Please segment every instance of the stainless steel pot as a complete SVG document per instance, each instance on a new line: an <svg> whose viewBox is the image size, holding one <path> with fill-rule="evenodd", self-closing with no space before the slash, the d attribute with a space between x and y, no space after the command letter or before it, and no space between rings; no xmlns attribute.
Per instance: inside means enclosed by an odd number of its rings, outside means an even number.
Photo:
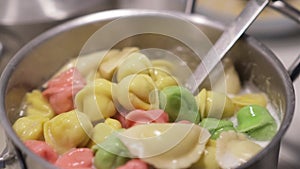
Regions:
<svg viewBox="0 0 300 169"><path fill-rule="evenodd" d="M13 143L22 151L28 168L51 168L55 167L28 150L12 129L12 124L18 117L18 110L22 98L26 91L39 87L65 63L68 59L78 56L81 49L89 37L96 31L112 21L121 17L137 17L141 16L164 17L171 14L156 11L134 10L117 10L98 13L86 16L67 22L48 31L39 36L26 45L14 56L5 69L1 77L0 90L0 117L2 124ZM254 84L268 95L277 111L281 121L280 129L269 145L253 158L238 168L269 168L276 168L278 159L280 141L287 129L292 119L295 105L295 97L292 82L286 70L280 62L272 52L260 42L251 37L244 35L235 45L226 56L232 59L236 67L243 82L252 81ZM177 41L171 40L163 36L149 35L150 34L130 37L121 41L115 47L130 46L137 46L141 48L159 48L168 50L181 43ZM194 24L206 34L210 40L214 42L219 36L223 28L220 24L216 23L198 15L186 15L178 13L170 13L174 16L177 16L185 19ZM183 26L176 28L188 34ZM104 49L109 46L98 46L98 50ZM129 26L124 25L123 30ZM155 27L161 27L157 23Z"/></svg>

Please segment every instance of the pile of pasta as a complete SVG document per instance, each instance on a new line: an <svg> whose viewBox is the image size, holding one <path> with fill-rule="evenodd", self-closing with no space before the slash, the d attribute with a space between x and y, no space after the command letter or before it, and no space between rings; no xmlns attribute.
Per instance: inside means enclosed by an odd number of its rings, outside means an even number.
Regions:
<svg viewBox="0 0 300 169"><path fill-rule="evenodd" d="M114 49L94 53L72 60L64 66L50 79L43 85L42 89L36 89L27 93L21 107L25 114L16 120L13 126L14 130L27 147L35 153L59 168L67 169L74 168L89 169L93 168L102 169L109 169L114 168L121 169L174 168L201 168L205 169L234 168L244 163L257 153L263 148L255 141L269 141L276 134L277 128L276 122L266 107L268 100L264 93L252 93L240 94L241 87L238 75L233 65L226 66L225 72L227 83L231 83L225 93L216 92L203 88L195 97L189 90L182 86L172 72L177 67L165 60L151 60L135 47L128 47L120 50Z"/></svg>

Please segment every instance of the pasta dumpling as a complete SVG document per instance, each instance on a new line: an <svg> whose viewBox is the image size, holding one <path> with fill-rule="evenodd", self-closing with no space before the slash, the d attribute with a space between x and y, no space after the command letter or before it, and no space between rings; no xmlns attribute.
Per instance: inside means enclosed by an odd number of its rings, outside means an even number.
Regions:
<svg viewBox="0 0 300 169"><path fill-rule="evenodd" d="M20 139L24 141L29 140L39 140L43 139L43 129L44 123L48 121L49 119L45 117L41 116L27 116L19 118L13 125L13 128L16 133L20 138Z"/></svg>
<svg viewBox="0 0 300 169"><path fill-rule="evenodd" d="M81 112L85 113L89 118L92 122L96 121L113 116L116 112L116 109L113 102L112 95L112 88L113 84L109 81L104 79L96 79L95 81L91 82L87 85L80 91L77 94L75 98L75 104L77 109Z"/></svg>
<svg viewBox="0 0 300 169"><path fill-rule="evenodd" d="M138 109L147 110L152 109L158 107L156 104L157 99L156 86L151 77L145 74L137 74L135 75L131 75L124 78L121 82L117 84L116 89L113 95L113 96L119 103L119 104L127 110L131 110Z"/></svg>
<svg viewBox="0 0 300 169"><path fill-rule="evenodd" d="M26 115L29 116L35 116L33 115L43 116L48 118L52 118L55 114L53 110L47 100L42 94L41 91L37 90L35 90L31 92L26 94L25 103L24 103L26 107Z"/></svg>
<svg viewBox="0 0 300 169"><path fill-rule="evenodd" d="M135 52L136 53L131 53L125 61L119 66L117 74L117 81L119 82L124 78L130 75L144 73L149 75L149 68L153 67L152 66L151 62L145 55L141 53Z"/></svg>
<svg viewBox="0 0 300 169"><path fill-rule="evenodd" d="M48 144L56 150L59 154L63 154L64 153L72 148L81 147L85 146L89 141L89 134L90 136L93 128L92 124L86 115L78 111L73 110L73 111L68 112L60 114L56 116L52 119L48 121L44 124L44 135L46 143Z"/></svg>

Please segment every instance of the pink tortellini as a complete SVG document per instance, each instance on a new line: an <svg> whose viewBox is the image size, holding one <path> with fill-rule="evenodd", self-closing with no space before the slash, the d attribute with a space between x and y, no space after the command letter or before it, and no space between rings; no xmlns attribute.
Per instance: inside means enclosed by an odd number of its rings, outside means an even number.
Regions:
<svg viewBox="0 0 300 169"><path fill-rule="evenodd" d="M78 111L73 110L73 111L68 112L60 114L56 116L52 119L44 124L44 135L46 143L50 145L52 147L60 154L64 153L72 148L81 147L82 147L86 146L89 141L89 136L90 136L92 132L93 126L88 117L84 114Z"/></svg>
<svg viewBox="0 0 300 169"><path fill-rule="evenodd" d="M107 80L103 79L96 79L95 81L91 82L86 86L76 95L75 100L76 108L87 115L92 122L96 121L110 117L114 116L116 112L116 110L112 97L112 89L113 83Z"/></svg>
<svg viewBox="0 0 300 169"><path fill-rule="evenodd" d="M59 75L53 79L50 80L47 84L47 88L43 91L43 95L48 99L50 104L55 112L56 113L58 114L66 112L74 109L73 98L76 94L79 91L85 86L86 82L85 80L80 73L76 68L71 68L64 72L63 72Z"/></svg>

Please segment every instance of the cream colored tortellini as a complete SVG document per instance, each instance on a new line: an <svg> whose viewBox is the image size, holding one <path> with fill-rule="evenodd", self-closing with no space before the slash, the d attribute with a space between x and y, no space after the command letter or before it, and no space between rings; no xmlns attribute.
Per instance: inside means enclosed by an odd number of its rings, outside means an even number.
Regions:
<svg viewBox="0 0 300 169"><path fill-rule="evenodd" d="M89 136L91 135L93 127L91 122L88 117L84 114L78 111L73 110L73 111L62 113L56 116L44 124L44 132L45 142L52 147L60 154L62 154L73 148L86 146L89 141Z"/></svg>
<svg viewBox="0 0 300 169"><path fill-rule="evenodd" d="M190 124L172 123L151 123L153 124L141 125L137 125L130 128L119 134L120 139L128 149L131 154L156 167L157 168L170 168L175 169L191 167L190 166L197 161L198 161L205 148L205 146L210 136L209 132L204 128L203 128L198 125Z"/></svg>
<svg viewBox="0 0 300 169"><path fill-rule="evenodd" d="M126 47L121 50L112 49L105 55L100 64L98 69L98 73L100 78L104 78L108 80L111 80L115 72L122 63L123 65L124 60L127 60L127 58L132 56L136 57L134 53L136 53L140 50L138 48L134 47Z"/></svg>
<svg viewBox="0 0 300 169"><path fill-rule="evenodd" d="M224 93L232 94L236 94L240 92L241 88L241 84L239 76L231 60L227 58L226 58L222 60L222 61L224 69L224 78L223 76L219 77L217 81L213 84L215 85L214 90L217 91L223 91L225 88L226 92Z"/></svg>
<svg viewBox="0 0 300 169"><path fill-rule="evenodd" d="M107 80L103 79L96 79L85 86L82 90L78 92L75 98L75 104L77 109L87 115L92 122L96 121L113 116L116 112L116 109L113 102L112 97L112 89L113 83Z"/></svg>
<svg viewBox="0 0 300 169"><path fill-rule="evenodd" d="M131 75L126 77L122 79L122 81L117 84L115 92L113 92L113 97L127 110L133 110L138 109L147 110L155 108L158 108L158 96L156 90L156 86L151 77L145 74L138 74L134 75Z"/></svg>
<svg viewBox="0 0 300 169"><path fill-rule="evenodd" d="M216 159L216 141L212 140L209 140L207 144L204 152L200 159L195 163L192 165L191 169L220 169L219 165Z"/></svg>
<svg viewBox="0 0 300 169"><path fill-rule="evenodd" d="M196 97L196 101L199 107L199 114L200 112L202 118L210 117L219 119L233 116L236 110L235 106L229 97L222 93L211 91L207 91L204 87Z"/></svg>
<svg viewBox="0 0 300 169"><path fill-rule="evenodd" d="M152 66L151 62L144 54L137 52L130 54L127 59L125 59L123 63L118 67L117 76L117 81L119 82L124 78L130 75L143 73L145 74L149 74L150 69Z"/></svg>
<svg viewBox="0 0 300 169"><path fill-rule="evenodd" d="M216 156L219 166L224 169L233 168L235 168L239 166L247 161L252 157L258 153L262 148L262 147L248 139L244 134L233 132L235 131L226 131L221 133L220 137L217 141L216 148Z"/></svg>
<svg viewBox="0 0 300 169"><path fill-rule="evenodd" d="M156 85L156 88L157 86L158 90L161 90L165 88L165 87L172 86L176 86L178 85L177 80L177 79L169 74L169 73L165 71L154 67L151 72L151 77Z"/></svg>
<svg viewBox="0 0 300 169"><path fill-rule="evenodd" d="M49 118L52 118L55 114L53 110L47 100L42 94L41 91L37 90L33 90L31 93L27 93L25 99L26 114L28 116L41 116Z"/></svg>
<svg viewBox="0 0 300 169"><path fill-rule="evenodd" d="M39 140L43 139L43 129L44 123L48 121L50 119L42 116L36 116L32 115L34 116L27 116L19 118L13 125L13 128L16 133L20 138L20 139L24 141L29 140Z"/></svg>

